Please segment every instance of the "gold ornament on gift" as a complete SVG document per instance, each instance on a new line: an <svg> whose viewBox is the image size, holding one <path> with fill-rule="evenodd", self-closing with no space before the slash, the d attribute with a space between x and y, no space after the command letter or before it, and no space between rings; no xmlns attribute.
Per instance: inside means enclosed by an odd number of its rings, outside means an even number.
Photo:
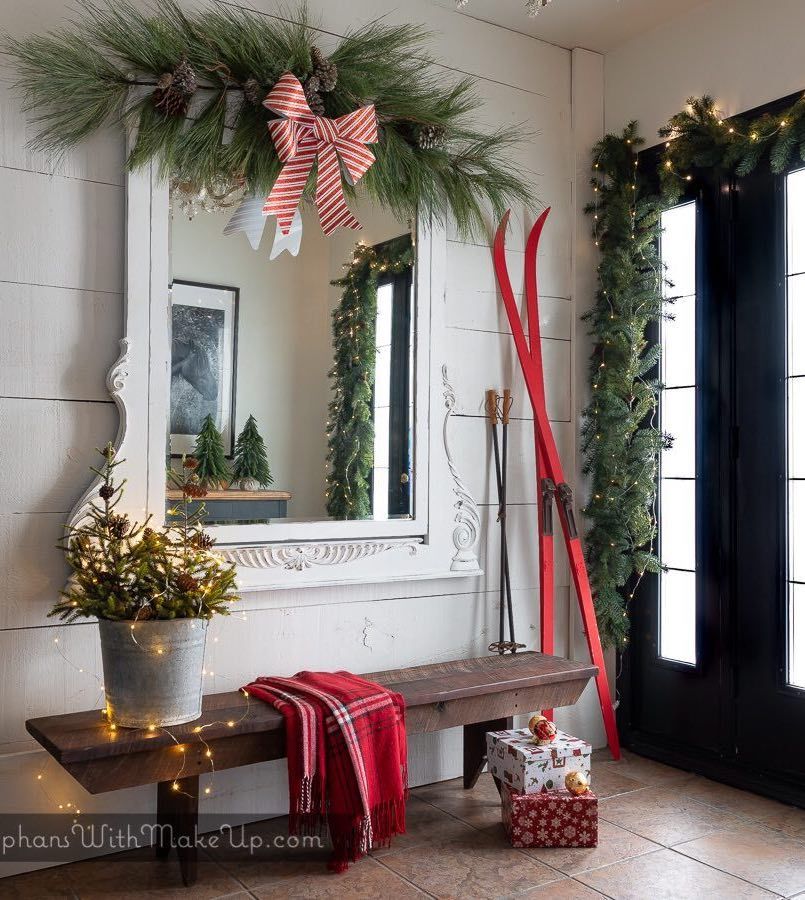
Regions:
<svg viewBox="0 0 805 900"><path fill-rule="evenodd" d="M533 736L536 743L540 745L546 745L552 742L555 738L557 730L555 724L546 717L538 714L531 717L528 727Z"/></svg>
<svg viewBox="0 0 805 900"><path fill-rule="evenodd" d="M583 772L577 771L571 771L565 777L565 788L573 795L579 796L588 792L590 788L588 778Z"/></svg>

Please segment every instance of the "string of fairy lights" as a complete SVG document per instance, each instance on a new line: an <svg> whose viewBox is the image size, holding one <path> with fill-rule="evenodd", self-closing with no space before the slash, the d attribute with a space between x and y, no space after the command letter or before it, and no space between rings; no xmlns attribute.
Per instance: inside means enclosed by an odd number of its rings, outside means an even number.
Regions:
<svg viewBox="0 0 805 900"><path fill-rule="evenodd" d="M194 774L208 774L210 779L200 792L199 800L213 796L216 771L214 750L204 735L207 730L216 727L222 727L234 729L250 715L251 703L249 693L241 689L246 705L239 717L223 720L213 720L193 727L190 732L203 748L203 756L209 768L207 772ZM57 798L49 788L48 768L52 760L46 755L35 773L34 779L50 807L57 812L71 815L76 823L82 811L77 801L62 796ZM153 723L147 725L143 730L151 734L161 733L168 737L174 744L179 755L176 772L171 780L171 790L192 797L184 790L181 783L187 767L187 755L193 744L179 738L170 728ZM97 705L104 697L104 682L98 673L74 662L64 650L62 637L56 635L53 639L53 644L61 660L79 675L92 678L98 683L99 693L92 705ZM100 713L100 726L107 729L110 739L116 738L119 726L113 721L111 708L106 703ZM160 646L152 648L137 640L135 623L131 623L130 630L132 640L143 652L166 657L170 651ZM206 661L201 676L212 679L228 677L212 668L207 668ZM243 613L228 617L241 621L247 621L247 615ZM212 636L212 647L219 643L219 635Z"/></svg>

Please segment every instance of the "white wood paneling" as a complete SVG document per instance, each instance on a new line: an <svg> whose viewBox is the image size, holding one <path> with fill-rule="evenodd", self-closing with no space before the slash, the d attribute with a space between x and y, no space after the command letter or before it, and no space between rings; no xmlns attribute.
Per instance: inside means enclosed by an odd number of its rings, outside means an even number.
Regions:
<svg viewBox="0 0 805 900"><path fill-rule="evenodd" d="M455 418L452 424L457 449L465 463L466 481L470 490L480 504L497 504L497 492L494 477L494 463L490 425L487 419L481 416L461 416ZM508 426L508 468L507 499L510 504L536 503L535 447L533 423L531 419L513 419ZM573 429L571 423L553 422L552 430L568 479L573 466ZM499 426L498 433L501 441L501 430Z"/></svg>
<svg viewBox="0 0 805 900"><path fill-rule="evenodd" d="M19 169L48 175L52 174L107 183L122 186L124 173L124 151L122 138L111 131L99 132L68 154L50 155L30 149L29 142L37 132L37 128L29 123L20 107L20 97L5 83L0 81L0 166Z"/></svg>
<svg viewBox="0 0 805 900"><path fill-rule="evenodd" d="M457 414L484 415L485 391L492 387L511 387L514 397L512 416L518 418L531 417L531 409L527 398L523 376L518 364L512 338L487 332L479 332L454 329L448 333L448 363L451 377L462 386L456 407ZM571 341L543 339L542 349L548 417L553 421L570 421L570 377Z"/></svg>
<svg viewBox="0 0 805 900"><path fill-rule="evenodd" d="M462 295L456 292L448 292L447 311L449 326L462 329L510 334L509 324L504 307L498 295L480 292ZM543 337L570 341L573 328L573 306L569 299L541 296L539 302L541 333ZM525 297L520 300L521 318L525 317Z"/></svg>
<svg viewBox="0 0 805 900"><path fill-rule="evenodd" d="M497 282L494 270L491 250L476 245L450 242L448 246L448 292L455 291L461 294L479 292L494 294L497 290ZM570 297L570 255L567 247L563 248L557 244L551 231L547 231L538 254L538 267L540 291L546 296ZM524 272L524 252L514 250L506 250L507 266L513 290L518 295L522 293Z"/></svg>
<svg viewBox="0 0 805 900"><path fill-rule="evenodd" d="M3 211L0 221L0 281L16 282L109 292L120 294L122 290L123 190L119 186L3 168L0 172L0 207Z"/></svg>
<svg viewBox="0 0 805 900"><path fill-rule="evenodd" d="M0 578L2 601L0 605L0 628L39 627L43 625L57 595L66 582L68 571L61 552L56 545L64 536L63 528L66 517L64 513L28 513L14 514L0 514Z"/></svg>
<svg viewBox="0 0 805 900"><path fill-rule="evenodd" d="M0 513L28 512L68 513L75 498L92 479L87 467L96 464L98 459L95 448L102 447L114 436L117 426L117 413L111 402L97 403L10 398L0 400L0 458L7 460L12 477L4 479L0 493Z"/></svg>
<svg viewBox="0 0 805 900"><path fill-rule="evenodd" d="M109 400L104 375L116 358L122 319L122 295L0 282L0 396L68 400Z"/></svg>

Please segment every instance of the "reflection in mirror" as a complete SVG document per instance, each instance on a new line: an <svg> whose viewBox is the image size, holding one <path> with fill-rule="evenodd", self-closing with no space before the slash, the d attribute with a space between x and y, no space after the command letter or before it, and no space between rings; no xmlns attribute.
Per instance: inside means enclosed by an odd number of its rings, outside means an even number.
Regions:
<svg viewBox="0 0 805 900"><path fill-rule="evenodd" d="M373 519L405 518L413 516L414 311L412 227L366 199L349 202L363 228L359 233L342 229L325 238L314 206L301 205L303 236L297 257L286 252L270 260L275 221L269 218L260 247L255 251L243 233L223 234L236 206L213 212L200 211L191 218L174 202L171 225L171 380L167 445L171 468L181 467L183 454L193 455L208 494L204 500L207 524L255 524L276 520ZM166 505L169 515L177 495L168 484Z"/></svg>

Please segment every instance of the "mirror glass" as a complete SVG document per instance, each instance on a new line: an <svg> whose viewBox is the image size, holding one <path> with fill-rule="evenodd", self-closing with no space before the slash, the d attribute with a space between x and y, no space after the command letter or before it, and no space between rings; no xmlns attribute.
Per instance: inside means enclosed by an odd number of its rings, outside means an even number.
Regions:
<svg viewBox="0 0 805 900"><path fill-rule="evenodd" d="M413 517L414 326L415 320L414 238L411 226L363 197L350 198L349 206L363 226L359 232L341 229L325 237L314 205L304 202L300 208L303 233L297 256L284 252L271 261L276 220L268 218L259 248L253 249L245 232L223 234L241 199L215 211L191 210L173 194L171 218L170 285L171 373L167 444L170 469L181 469L183 455L195 456L208 493L204 501L208 525L344 519L395 519ZM166 503L169 516L178 494L169 478Z"/></svg>

